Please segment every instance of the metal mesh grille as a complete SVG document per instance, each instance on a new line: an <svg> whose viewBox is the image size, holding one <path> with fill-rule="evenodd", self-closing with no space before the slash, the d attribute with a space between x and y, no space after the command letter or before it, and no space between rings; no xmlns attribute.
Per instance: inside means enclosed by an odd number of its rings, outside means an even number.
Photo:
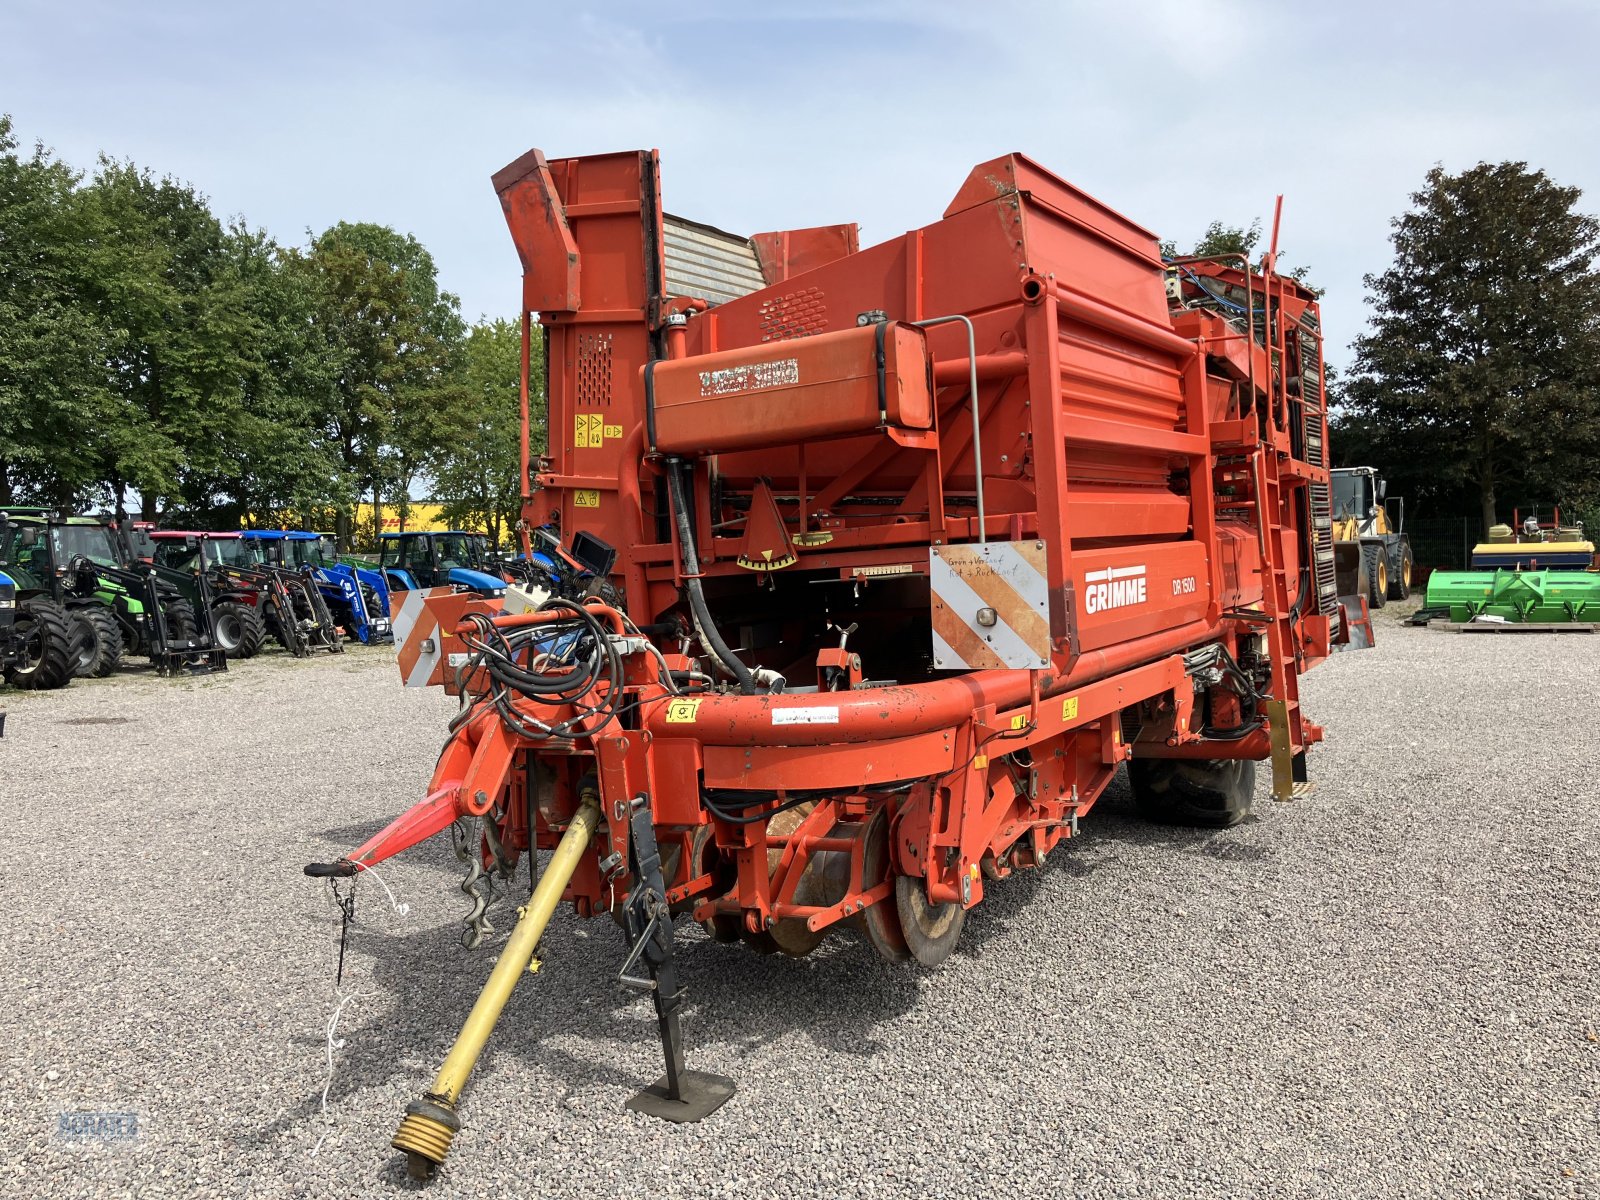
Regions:
<svg viewBox="0 0 1600 1200"><path fill-rule="evenodd" d="M577 382L577 404L581 407L609 405L612 399L612 335L606 333L580 334L578 341Z"/></svg>

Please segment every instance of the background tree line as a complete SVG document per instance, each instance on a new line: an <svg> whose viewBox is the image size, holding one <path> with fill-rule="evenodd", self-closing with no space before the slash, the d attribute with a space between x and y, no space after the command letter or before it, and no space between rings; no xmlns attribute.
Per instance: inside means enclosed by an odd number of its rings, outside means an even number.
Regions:
<svg viewBox="0 0 1600 1200"><path fill-rule="evenodd" d="M1375 466L1388 481L1391 495L1406 497L1408 521L1420 518L1438 557L1450 555L1461 545L1460 527L1474 541L1492 525L1536 509L1546 518L1559 505L1563 523L1581 519L1592 537L1600 532L1600 221L1578 211L1581 190L1562 186L1524 162L1482 163L1455 175L1433 167L1405 213L1392 220L1394 259L1387 271L1367 277L1369 329L1353 343L1354 362L1342 373L1328 365L1335 464ZM1262 229L1212 222L1189 254L1256 254ZM1287 272L1310 286L1304 266ZM1175 244L1164 243L1164 254L1175 257Z"/></svg>
<svg viewBox="0 0 1600 1200"><path fill-rule="evenodd" d="M353 528L359 500L405 515L415 488L442 504L449 523L504 535L518 515L519 331L511 320L463 321L457 297L440 290L434 260L417 240L383 225L341 222L298 246L284 246L238 218L221 220L192 186L103 156L91 173L76 170L42 147L21 153L9 119L0 115L0 502L157 513L166 523L226 527L243 522L331 527L363 544L375 536L379 512L368 529Z"/></svg>

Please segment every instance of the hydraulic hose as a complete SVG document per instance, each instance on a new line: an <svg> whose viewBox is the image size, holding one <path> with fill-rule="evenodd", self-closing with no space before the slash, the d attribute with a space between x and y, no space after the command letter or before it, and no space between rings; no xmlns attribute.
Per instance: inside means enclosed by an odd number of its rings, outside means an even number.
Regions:
<svg viewBox="0 0 1600 1200"><path fill-rule="evenodd" d="M692 619L701 642L734 677L742 694L754 696L757 692L755 680L749 669L725 642L713 621L705 601L689 505L683 481L684 461L675 458L669 460L667 466L668 488L680 544L683 570Z"/></svg>

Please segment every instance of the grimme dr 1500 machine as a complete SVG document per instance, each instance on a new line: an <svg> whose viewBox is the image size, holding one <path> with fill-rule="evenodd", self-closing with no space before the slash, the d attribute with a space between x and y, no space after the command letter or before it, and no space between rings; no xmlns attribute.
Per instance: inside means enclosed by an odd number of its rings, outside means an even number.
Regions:
<svg viewBox="0 0 1600 1200"><path fill-rule="evenodd" d="M679 1121L705 1116L732 1092L732 1081L685 1070L671 918L689 913L718 940L796 956L847 930L887 958L937 966L956 946L967 910L1072 834L1125 762L1139 803L1154 818L1226 827L1247 813L1258 760L1271 760L1275 797L1306 786L1305 753L1323 734L1301 709L1298 679L1345 636L1334 572L1319 316L1314 296L1264 260L1162 260L1156 237L1018 153L976 166L937 222L863 251L851 224L738 237L663 213L657 154L632 152L550 161L533 150L494 177L524 272L524 336L547 339L549 456L529 465L523 527L554 532L575 566L540 604L437 590L416 597L396 626L403 674L465 696L425 798L345 858L307 873L348 877L452 826L470 838L480 870L510 870L534 845L553 852L453 1050L393 1140L419 1175L432 1173L460 1129L460 1095L483 1043L559 901L622 921L633 944L622 974L654 995L667 1073L629 1105Z"/></svg>

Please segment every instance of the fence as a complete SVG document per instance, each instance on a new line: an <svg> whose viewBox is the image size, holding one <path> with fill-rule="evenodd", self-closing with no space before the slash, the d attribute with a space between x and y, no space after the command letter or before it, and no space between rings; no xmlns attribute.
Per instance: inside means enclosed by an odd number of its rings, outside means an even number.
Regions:
<svg viewBox="0 0 1600 1200"><path fill-rule="evenodd" d="M1430 569L1465 569L1469 564L1472 546L1478 541L1479 519L1466 517L1436 517L1416 520L1407 519L1405 526L1412 548L1414 560L1418 567Z"/></svg>

